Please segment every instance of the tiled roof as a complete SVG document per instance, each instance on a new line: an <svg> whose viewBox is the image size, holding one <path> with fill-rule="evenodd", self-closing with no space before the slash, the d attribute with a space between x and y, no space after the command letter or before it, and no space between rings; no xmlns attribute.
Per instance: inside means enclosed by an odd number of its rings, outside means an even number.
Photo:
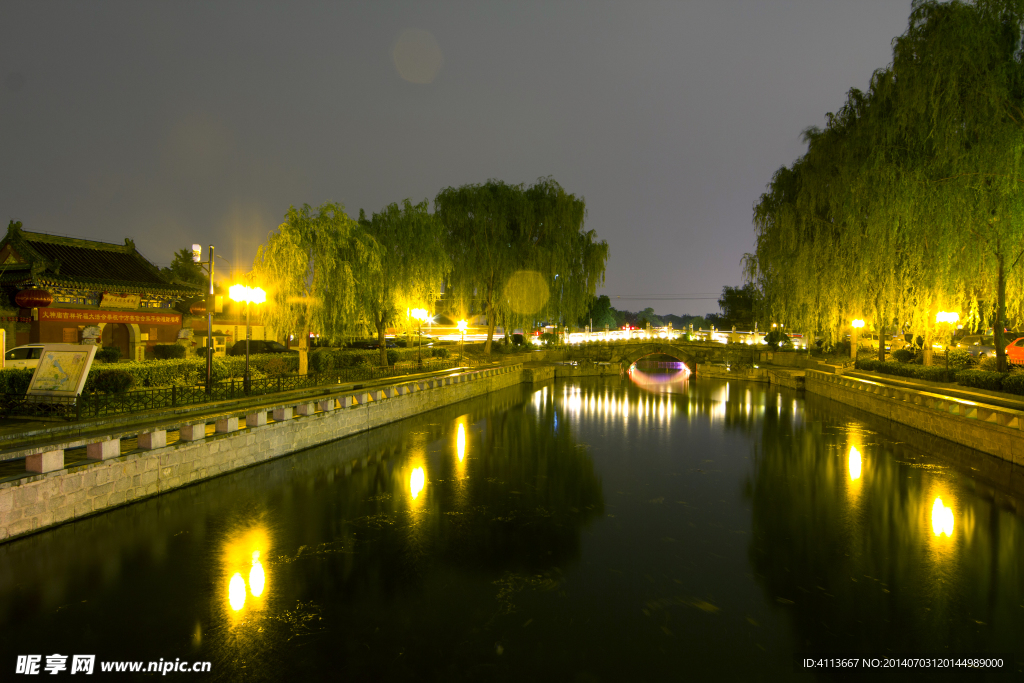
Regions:
<svg viewBox="0 0 1024 683"><path fill-rule="evenodd" d="M30 280L41 286L76 287L94 289L114 289L125 292L173 295L185 297L201 296L201 292L194 287L171 283L164 279L157 268L150 263L136 250L133 242L128 240L122 245L10 229L2 243L9 243L27 263L9 266L0 273L0 282L23 282Z"/></svg>

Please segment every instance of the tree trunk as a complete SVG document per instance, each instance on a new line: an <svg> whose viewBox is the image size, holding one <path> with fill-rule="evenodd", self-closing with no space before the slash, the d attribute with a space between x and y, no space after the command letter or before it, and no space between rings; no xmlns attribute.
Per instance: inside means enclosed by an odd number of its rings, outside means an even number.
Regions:
<svg viewBox="0 0 1024 683"><path fill-rule="evenodd" d="M925 331L923 343L923 366L931 366L933 358L932 339L932 333L930 329Z"/></svg>
<svg viewBox="0 0 1024 683"><path fill-rule="evenodd" d="M997 363L997 371L1002 372L1008 372L1005 348L1006 343L1003 331L1005 327L1006 279L1003 256L997 253L998 270L996 318L993 322Z"/></svg>
<svg viewBox="0 0 1024 683"><path fill-rule="evenodd" d="M298 375L308 375L309 333L308 329L303 329L298 339L299 345L299 362Z"/></svg>
<svg viewBox="0 0 1024 683"><path fill-rule="evenodd" d="M383 315L380 316L374 315L374 324L377 331L377 336L380 349L380 365L386 368L388 364L385 334L384 319Z"/></svg>
<svg viewBox="0 0 1024 683"><path fill-rule="evenodd" d="M485 344L484 353L486 355L490 355L495 328L495 319L493 307L489 299L486 303L486 308L488 331L487 339Z"/></svg>

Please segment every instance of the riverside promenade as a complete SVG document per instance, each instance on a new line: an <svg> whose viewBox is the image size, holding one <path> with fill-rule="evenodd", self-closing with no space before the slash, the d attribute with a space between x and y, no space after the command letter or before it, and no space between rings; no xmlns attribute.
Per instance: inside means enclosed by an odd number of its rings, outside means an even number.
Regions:
<svg viewBox="0 0 1024 683"><path fill-rule="evenodd" d="M534 383L583 374L619 375L619 366L572 367L522 362L509 364L453 369L389 379L322 387L198 406L67 422L36 422L0 428L0 542L103 511L454 403L521 383ZM346 471L369 464L358 459L346 465Z"/></svg>

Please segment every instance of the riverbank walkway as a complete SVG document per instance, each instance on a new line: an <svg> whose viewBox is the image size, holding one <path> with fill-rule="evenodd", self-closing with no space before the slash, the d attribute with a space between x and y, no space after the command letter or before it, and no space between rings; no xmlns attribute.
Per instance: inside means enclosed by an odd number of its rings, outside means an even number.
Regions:
<svg viewBox="0 0 1024 683"><path fill-rule="evenodd" d="M500 367L500 363L459 367L393 377L299 389L272 394L94 418L73 422L58 420L28 419L0 426L0 483L36 475L27 459L36 453L63 451L63 469L104 459L103 445L117 440L120 445L113 449L120 455L149 449L149 444L140 444L138 439L148 433L166 432L164 445L170 445L182 439L184 431L203 431L185 436L186 440L196 440L241 426L244 430L247 415L263 412L272 422L275 410L283 406L316 405L322 401L354 392L372 393L396 386L464 373Z"/></svg>

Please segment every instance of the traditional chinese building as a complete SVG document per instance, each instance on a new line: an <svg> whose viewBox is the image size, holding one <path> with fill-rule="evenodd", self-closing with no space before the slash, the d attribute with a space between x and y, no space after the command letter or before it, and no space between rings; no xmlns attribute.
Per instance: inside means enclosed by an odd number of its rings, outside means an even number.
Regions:
<svg viewBox="0 0 1024 683"><path fill-rule="evenodd" d="M98 328L103 345L119 347L125 358L141 359L152 345L176 343L183 324L183 314L175 307L178 302L203 296L202 292L188 285L171 283L162 276L159 270L139 253L130 238L122 245L29 232L12 223L0 244L0 324L6 331L6 348L31 343L78 343L91 328Z"/></svg>

